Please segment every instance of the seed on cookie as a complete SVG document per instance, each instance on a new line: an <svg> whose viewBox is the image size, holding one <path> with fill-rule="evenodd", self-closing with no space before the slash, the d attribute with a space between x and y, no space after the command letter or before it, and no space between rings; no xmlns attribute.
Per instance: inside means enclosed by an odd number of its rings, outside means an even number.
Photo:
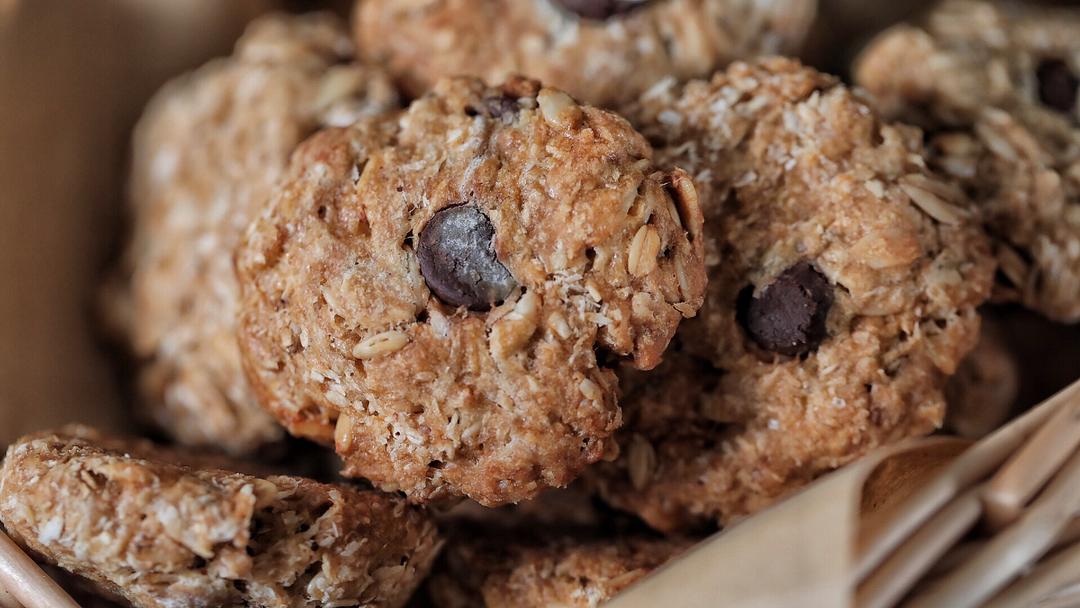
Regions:
<svg viewBox="0 0 1080 608"><path fill-rule="evenodd" d="M348 128L321 131L295 150L291 169L237 251L237 275L243 288L239 339L252 383L265 398L265 406L293 433L336 446L348 476L365 477L383 490L404 492L414 502L429 502L463 494L489 506L528 499L549 486L564 486L614 448L611 438L620 422L614 366L625 359L641 370L656 367L678 324L701 306L705 283L703 239L697 239L703 220L691 182L667 189L678 177L653 165L647 141L620 116L573 101L566 93L520 78L492 88L473 78L445 79L398 116L359 121ZM287 343L279 337L287 331L301 337ZM621 212L629 197L633 214Z"/></svg>
<svg viewBox="0 0 1080 608"><path fill-rule="evenodd" d="M660 252L661 244L661 239L656 229L648 225L644 225L637 232L631 242L627 258L628 270L635 276L645 276L656 268L656 259ZM677 219L678 214L671 216Z"/></svg>
<svg viewBox="0 0 1080 608"><path fill-rule="evenodd" d="M402 332L391 330L374 335L358 342L351 352L353 356L358 359L369 359L399 350L408 343L408 335Z"/></svg>

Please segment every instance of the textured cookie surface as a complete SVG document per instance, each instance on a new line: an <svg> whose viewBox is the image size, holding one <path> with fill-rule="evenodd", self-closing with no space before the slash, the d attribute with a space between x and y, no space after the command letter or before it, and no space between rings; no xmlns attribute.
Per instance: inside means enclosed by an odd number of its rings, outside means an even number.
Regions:
<svg viewBox="0 0 1080 608"><path fill-rule="evenodd" d="M984 2L952 1L943 3L928 18L924 27L899 26L881 35L862 55L856 67L856 80L876 96L884 112L919 124L929 131L929 161L964 188L976 203L988 232L992 235L1000 268L996 296L1017 301L1059 322L1080 321L1080 104L1077 100L1080 83L1080 9L1053 10Z"/></svg>
<svg viewBox="0 0 1080 608"><path fill-rule="evenodd" d="M463 493L488 506L530 498L546 486L566 486L586 464L602 457L620 420L612 362L629 357L640 369L655 366L682 317L694 315L704 294L700 215L693 186L684 172L656 172L648 144L620 116L576 104L565 94L522 79L491 89L472 79L449 79L396 118L364 121L349 129L325 130L300 146L280 191L252 228L237 256L244 297L240 333L247 368L266 405L293 433L336 445L350 475L366 477L385 490L401 490L418 502Z"/></svg>
<svg viewBox="0 0 1080 608"><path fill-rule="evenodd" d="M407 91L416 96L429 89L440 77L473 74L496 83L517 72L566 90L581 101L608 106L628 101L660 79L671 76L682 79L705 76L734 59L764 53L792 52L797 50L815 15L815 0L364 0L357 5L355 28L361 56L386 65Z"/></svg>
<svg viewBox="0 0 1080 608"><path fill-rule="evenodd" d="M602 464L594 480L611 503L638 513L654 526L667 530L727 522L766 506L820 474L849 461L878 445L931 431L941 423L944 410L943 385L978 338L979 320L974 308L988 296L993 268L987 242L966 219L971 212L962 194L947 187L925 169L918 130L884 123L854 94L831 78L784 59L769 59L753 64L737 63L708 82L695 80L680 88L656 88L644 97L634 112L640 128L656 144L658 162L683 166L695 176L706 221L707 300L696 318L683 324L663 364L651 374L628 370L621 374L625 427L620 433L621 457L615 462Z"/></svg>
<svg viewBox="0 0 1080 608"><path fill-rule="evenodd" d="M250 220L286 167L291 149L320 125L349 123L356 117L396 107L396 95L388 79L377 70L344 63L353 53L345 27L327 14L302 17L268 17L251 24L232 57L219 60L166 86L154 99L136 129L130 189L134 233L107 311L120 327L141 367L139 381L143 411L163 430L185 444L206 445L241 454L281 436L280 429L258 405L243 376L234 332L238 293L233 268L233 250Z"/></svg>
<svg viewBox="0 0 1080 608"><path fill-rule="evenodd" d="M330 605L402 606L427 572L440 546L433 522L398 498L293 477L275 476L261 478L211 469L194 469L168 462L174 455L166 452L162 460L144 443L94 437L89 433L29 435L9 448L0 477L0 518L9 534L41 558L85 578L141 607L205 606L312 607Z"/></svg>
<svg viewBox="0 0 1080 608"><path fill-rule="evenodd" d="M472 608L478 606L490 608L524 608L557 606L595 608L690 546L690 541L629 536L613 539L579 538L557 535L544 541L521 541L509 536L502 536L484 541L463 541L449 547L437 571L425 586L435 608Z"/></svg>

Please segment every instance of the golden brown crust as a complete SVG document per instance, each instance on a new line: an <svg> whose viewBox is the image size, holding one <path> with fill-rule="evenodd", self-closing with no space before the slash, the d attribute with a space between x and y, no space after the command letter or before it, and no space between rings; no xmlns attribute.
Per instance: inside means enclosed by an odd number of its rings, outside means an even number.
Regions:
<svg viewBox="0 0 1080 608"><path fill-rule="evenodd" d="M694 81L681 88L654 88L634 111L643 133L656 141L658 161L685 166L696 178L706 219L709 283L706 302L698 316L684 324L664 364L651 374L626 370L621 376L625 425L619 434L622 456L614 463L600 466L595 482L614 505L637 512L652 525L665 530L690 527L718 519L723 523L760 509L826 471L850 461L878 445L929 432L940 425L944 411L943 385L977 338L979 322L975 309L988 295L993 264L984 238L965 218L970 213L963 195L944 186L924 168L919 131L881 122L859 98L836 81L787 59L735 64L708 82ZM827 299L816 303L827 312L820 344L808 344L796 357L769 350L749 332L745 316L790 269L808 265L827 285Z"/></svg>
<svg viewBox="0 0 1080 608"><path fill-rule="evenodd" d="M929 130L928 161L970 193L994 242L1001 270L994 295L999 299L1017 301L1059 322L1080 321L1080 104L1076 101L1080 64L1080 10L1038 8L1018 3L977 2L964 0L943 2L928 18L924 26L900 25L879 36L862 54L856 66L856 81L874 94L885 115L912 121Z"/></svg>
<svg viewBox="0 0 1080 608"><path fill-rule="evenodd" d="M208 446L240 454L282 437L281 428L260 408L243 375L234 331L238 292L231 258L243 230L285 169L290 152L305 135L326 124L348 124L356 117L397 107L397 98L389 79L377 69L347 63L353 49L343 24L326 14L299 17L272 16L256 20L239 41L234 55L211 63L166 85L151 103L136 129L129 195L134 224L133 237L117 280L106 294L108 314L119 326L141 366L138 381L143 413L165 432L185 444Z"/></svg>
<svg viewBox="0 0 1080 608"><path fill-rule="evenodd" d="M631 100L658 80L671 76L682 79L705 76L734 59L762 54L797 51L815 15L815 0L655 0L642 7L607 20L582 19L556 5L552 0L362 0L355 11L356 38L362 57L386 66L413 96L424 93L441 77L472 73L494 83L518 72L565 90L584 102L611 107Z"/></svg>
<svg viewBox="0 0 1080 608"><path fill-rule="evenodd" d="M295 434L335 443L349 475L366 477L385 490L401 490L416 502L463 494L489 506L526 499L548 486L564 486L604 454L621 419L615 397L615 376L593 349L643 368L655 366L682 317L694 315L704 292L700 214L693 186L682 171L656 172L648 145L620 116L574 103L566 94L520 78L495 89L464 78L446 80L399 116L321 133L300 146L280 191L253 226L237 256L244 297L240 339L250 377L269 409ZM505 300L482 312L448 304L432 293L416 247L435 214L464 207L487 219L495 233L490 248L516 284Z"/></svg>
<svg viewBox="0 0 1080 608"><path fill-rule="evenodd" d="M375 606L402 606L428 570L440 547L434 524L421 512L392 497L295 477L275 476L260 478L213 469L193 469L168 462L175 455L166 453L162 461L146 443L103 438L92 432L40 433L23 438L9 448L0 479L0 518L9 534L41 558L89 580L139 606L167 608L177 606L237 606L314 607L341 601L356 601Z"/></svg>

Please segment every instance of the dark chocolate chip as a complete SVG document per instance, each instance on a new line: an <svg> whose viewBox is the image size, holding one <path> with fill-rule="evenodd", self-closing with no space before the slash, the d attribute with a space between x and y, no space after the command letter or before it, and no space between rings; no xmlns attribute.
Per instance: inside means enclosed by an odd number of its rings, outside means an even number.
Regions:
<svg viewBox="0 0 1080 608"><path fill-rule="evenodd" d="M586 19L604 20L633 11L648 4L651 0L553 0L559 5L569 12Z"/></svg>
<svg viewBox="0 0 1080 608"><path fill-rule="evenodd" d="M452 306L463 306L475 311L489 310L492 305L504 300L517 285L515 279L497 258L494 245L494 227L488 217L474 205L456 205L439 210L421 230L417 247L420 269L430 290L442 301Z"/></svg>
<svg viewBox="0 0 1080 608"><path fill-rule="evenodd" d="M517 113L520 109L517 99L508 95L484 97L478 105L470 105L466 107L466 114L471 117L480 116L480 115L494 119L508 119L508 122L512 122Z"/></svg>
<svg viewBox="0 0 1080 608"><path fill-rule="evenodd" d="M827 279L809 263L801 262L784 271L755 298L752 294L752 288L740 296L738 315L740 323L759 346L769 351L792 356L801 355L815 350L827 336L826 321L834 298L832 289Z"/></svg>
<svg viewBox="0 0 1080 608"><path fill-rule="evenodd" d="M483 100L483 106L485 114L493 118L500 118L515 115L520 109L516 99L506 96L493 96L487 97Z"/></svg>
<svg viewBox="0 0 1080 608"><path fill-rule="evenodd" d="M1071 113L1076 104L1080 79L1072 73L1068 65L1063 61L1058 59L1046 59L1039 64L1036 70L1039 98L1047 106L1064 113Z"/></svg>

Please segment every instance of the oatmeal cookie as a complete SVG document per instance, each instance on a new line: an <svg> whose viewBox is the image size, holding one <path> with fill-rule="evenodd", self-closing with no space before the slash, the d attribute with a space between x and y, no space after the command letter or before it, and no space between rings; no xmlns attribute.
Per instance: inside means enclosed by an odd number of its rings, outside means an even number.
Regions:
<svg viewBox="0 0 1080 608"><path fill-rule="evenodd" d="M495 88L464 78L445 80L394 120L376 119L320 133L300 146L280 190L252 227L237 255L243 294L240 339L249 376L266 405L293 434L335 444L349 475L366 477L386 491L399 490L420 502L463 493L488 507L526 499L548 486L564 486L611 447L611 435L620 423L613 362L629 357L637 368L654 367L681 319L695 314L704 294L700 212L692 183L683 171L660 172L652 166L649 144L619 116L575 103L565 93L522 79Z"/></svg>
<svg viewBox="0 0 1080 608"><path fill-rule="evenodd" d="M874 94L885 114L916 122L929 131L929 162L964 188L976 203L986 228L993 238L1000 269L995 293L1000 299L1015 300L1059 322L1080 322L1080 105L1077 101L1080 84L1080 11L972 1L948 1L931 13L922 27L901 25L881 35L861 56L855 68L857 82Z"/></svg>
<svg viewBox="0 0 1080 608"><path fill-rule="evenodd" d="M447 537L448 549L436 563L431 575L414 598L414 605L441 608L484 606L485 579L492 575L491 587L505 583L502 579L518 568L523 569L518 578L528 577L539 588L546 588L550 605L561 605L551 595L569 589L568 581L579 575L586 578L579 582L582 592L595 594L613 577L626 571L610 572L622 568L620 560L654 549L665 550L666 544L652 540L640 520L613 510L602 502L581 483L576 482L568 488L546 490L534 499L494 509L482 507L467 499L443 512L435 511L435 517ZM565 569L558 577L544 567L542 572L525 572L529 568L539 568L542 560L558 561L565 558ZM543 601L544 592L523 600L530 606ZM670 543L671 550L689 545L689 540ZM635 579L645 572L629 574ZM496 606L512 600L504 598ZM610 576L602 575L601 570L609 571Z"/></svg>
<svg viewBox="0 0 1080 608"><path fill-rule="evenodd" d="M106 291L108 314L124 335L141 367L138 380L143 413L182 444L214 446L238 455L281 437L281 430L259 406L242 373L234 330L238 293L233 266L233 251L248 223L286 167L289 154L302 139L321 126L351 123L357 117L396 107L396 94L389 80L377 69L346 63L353 51L345 26L327 14L298 17L271 16L254 22L239 42L234 56L212 63L167 85L154 99L136 129L129 195L133 221L133 235L116 282Z"/></svg>
<svg viewBox="0 0 1080 608"><path fill-rule="evenodd" d="M625 369L621 375L625 426L618 436L623 455L599 468L594 480L613 505L636 512L660 530L724 523L758 510L820 475L882 444L933 431L943 420L945 382L977 340L980 322L975 308L989 296L993 265L987 241L970 220L970 203L925 168L920 133L914 128L882 122L860 98L834 79L787 59L775 58L736 64L710 80L651 90L633 112L638 124L656 146L657 163L682 166L694 174L706 223L707 300L696 318L683 324L662 366L650 374Z"/></svg>
<svg viewBox="0 0 1080 608"><path fill-rule="evenodd" d="M360 0L354 17L359 53L368 60L386 65L407 92L419 96L441 77L472 73L494 83L518 72L563 89L584 102L611 107L629 101L657 81L670 76L682 79L705 75L735 59L765 53L793 52L799 47L815 16L816 0Z"/></svg>
<svg viewBox="0 0 1080 608"><path fill-rule="evenodd" d="M141 607L198 606L310 606L339 605L402 606L429 569L441 545L433 523L424 514L395 497L287 476L256 477L212 469L194 469L155 458L152 449L139 441L129 451L122 440L108 439L105 448L81 435L59 432L27 436L10 447L0 473L0 520L14 539L42 559L81 576Z"/></svg>
<svg viewBox="0 0 1080 608"><path fill-rule="evenodd" d="M679 539L660 539L635 535L604 539L556 534L545 540L521 540L499 535L483 540L465 540L449 545L434 574L424 586L434 608L472 608L478 606L489 608L539 608L553 606L595 608L692 545L690 541Z"/></svg>

